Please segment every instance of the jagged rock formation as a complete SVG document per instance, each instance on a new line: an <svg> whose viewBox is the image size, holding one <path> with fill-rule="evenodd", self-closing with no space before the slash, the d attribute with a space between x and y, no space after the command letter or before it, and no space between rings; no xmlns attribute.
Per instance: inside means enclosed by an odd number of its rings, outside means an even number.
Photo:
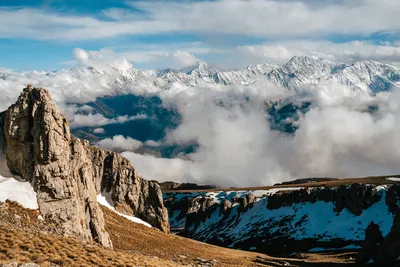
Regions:
<svg viewBox="0 0 400 267"><path fill-rule="evenodd" d="M400 195L399 185L376 186L361 184L353 184L349 186L341 186L337 188L275 188L268 190L216 192L193 192L189 193L177 192L164 193L164 202L169 211L170 222L173 232L177 229L180 235L217 245L279 255L287 253L327 250L332 249L362 249L358 260L360 263L367 262L371 259L378 263L389 262L398 258L400 251L399 232L400 218L398 214Z"/></svg>
<svg viewBox="0 0 400 267"><path fill-rule="evenodd" d="M25 88L16 103L0 116L0 135L0 144L3 143L8 166L11 172L19 175L32 184L37 194L38 203L40 212L45 219L57 225L64 234L76 236L86 240L94 240L107 247L113 246L108 234L104 228L104 220L102 212L97 203L97 195L101 193L107 194L108 198L118 211L141 218L165 232L169 231L168 217L162 202L162 196L160 188L156 182L150 182L141 178L127 159L116 153L89 146L89 142L71 137L68 121L57 109L47 90L40 88Z"/></svg>

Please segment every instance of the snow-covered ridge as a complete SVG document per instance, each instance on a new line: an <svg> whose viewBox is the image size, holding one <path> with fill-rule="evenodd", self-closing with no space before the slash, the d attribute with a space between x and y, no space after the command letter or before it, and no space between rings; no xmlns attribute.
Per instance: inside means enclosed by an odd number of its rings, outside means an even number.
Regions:
<svg viewBox="0 0 400 267"><path fill-rule="evenodd" d="M380 186L354 184L350 186L343 186L337 189L327 188L316 188L312 189L298 188L278 188L270 190L188 193L177 192L164 194L165 203L169 211L171 229L180 230L182 235L213 244L254 251L269 253L275 253L299 251L313 251L360 248L365 238L365 230L371 222L377 224L383 236L387 236L393 225L395 212L400 203L398 196L400 188L397 184ZM289 191L280 195L276 192L284 190ZM386 203L396 203L396 207ZM187 211L183 211L184 207L188 207Z"/></svg>
<svg viewBox="0 0 400 267"><path fill-rule="evenodd" d="M38 72L34 71L18 73L14 72L1 72L0 77L6 87L14 82L29 83L29 81L37 81L38 85L47 86L47 82L56 80L60 88L67 87L72 84L76 84L73 91L77 98L89 93L83 91L92 88L91 84L97 84L96 92L91 92L97 96L120 92L126 92L132 89L147 92L152 92L169 88L172 84L177 83L193 87L205 84L219 84L250 85L262 79L268 80L279 86L295 90L301 89L303 86L314 85L322 83L336 83L354 88L372 95L382 91L390 90L393 86L400 86L400 69L390 65L372 61L362 61L349 65L339 62L334 62L316 57L296 56L281 66L267 63L249 66L244 69L224 71L209 63L200 62L195 65L179 70L166 69L162 70L140 70L133 67L129 64L99 64L89 67L79 65L71 69L66 69L50 72Z"/></svg>

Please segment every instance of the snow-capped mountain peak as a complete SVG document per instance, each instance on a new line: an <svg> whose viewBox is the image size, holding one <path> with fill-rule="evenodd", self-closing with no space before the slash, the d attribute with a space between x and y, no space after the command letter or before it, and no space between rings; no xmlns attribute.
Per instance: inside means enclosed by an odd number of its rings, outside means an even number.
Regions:
<svg viewBox="0 0 400 267"><path fill-rule="evenodd" d="M180 71L185 73L189 75L195 75L200 77L211 76L221 71L218 68L212 64L205 62L197 62L197 63L191 66L183 68Z"/></svg>
<svg viewBox="0 0 400 267"><path fill-rule="evenodd" d="M260 78L269 80L276 85L292 90L298 90L305 86L328 82L347 86L371 95L400 86L400 72L398 68L382 63L371 61L362 61L349 65L316 57L302 56L297 56L292 58L285 64L281 66L266 63L248 66L242 69L229 71L223 71L211 64L204 62L199 62L192 66L179 70L166 69L158 71L136 69L128 61L114 62L109 64L103 63L90 66L79 65L71 69L64 69L52 72L28 72L18 73L6 71L0 71L0 80L23 81L29 80L37 81L45 87L52 77L60 84L76 84L76 87L88 87L85 85L95 83L106 91L113 88L118 91L130 88L135 88L139 85L143 88L152 88L167 89L174 83L179 83L187 86L194 87L204 84L237 84L245 86L253 84Z"/></svg>

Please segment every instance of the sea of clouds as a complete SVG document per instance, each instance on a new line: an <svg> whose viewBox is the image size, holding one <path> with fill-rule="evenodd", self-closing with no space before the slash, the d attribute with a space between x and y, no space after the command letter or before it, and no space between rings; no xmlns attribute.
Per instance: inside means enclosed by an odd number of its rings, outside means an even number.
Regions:
<svg viewBox="0 0 400 267"><path fill-rule="evenodd" d="M286 180L303 177L352 177L372 175L400 174L400 93L398 89L371 96L344 86L330 83L307 87L297 93L283 88L279 88L265 80L260 80L248 87L239 86L205 85L193 88L174 83L169 90L162 90L146 83L130 87L115 87L113 81L119 78L121 72L132 67L126 60L121 59L106 63L90 62L90 55L83 51L78 51L76 57L78 64L73 70L65 70L54 73L33 72L8 74L7 79L0 79L0 110L4 110L16 100L22 88L31 83L35 86L48 88L57 104L71 122L72 127L86 126L99 127L108 124L124 123L137 117L120 117L109 119L100 114L92 114L90 108L70 103L82 103L93 100L97 97L112 94L116 92L125 93L156 95L160 97L165 107L176 109L182 117L180 125L175 129L169 129L164 139L144 142L154 146L197 143L198 147L195 152L170 159L135 153L144 143L128 137L116 136L100 141L98 145L108 149L121 151L126 150L123 154L131 161L141 175L147 179L163 181L190 182L223 186L245 186L268 185ZM292 135L270 129L265 103L279 99L293 103L307 98L313 102L311 109L305 114L299 114L300 119L296 123L298 130ZM100 77L93 74L93 70L86 67L95 67L100 63L103 73ZM374 112L367 111L370 106L378 107Z"/></svg>

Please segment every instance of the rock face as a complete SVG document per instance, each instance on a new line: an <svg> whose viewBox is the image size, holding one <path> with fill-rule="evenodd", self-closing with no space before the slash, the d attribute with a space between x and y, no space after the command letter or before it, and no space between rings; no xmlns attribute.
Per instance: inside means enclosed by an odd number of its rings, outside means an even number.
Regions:
<svg viewBox="0 0 400 267"><path fill-rule="evenodd" d="M47 90L40 88L25 88L16 103L0 116L0 136L0 144L3 143L8 166L11 172L19 175L32 184L37 195L40 212L45 219L54 223L62 230L63 234L77 236L84 240L94 240L107 247L113 247L108 234L105 230L103 214L97 202L97 195L102 193L106 195L118 211L141 218L163 231L169 232L168 216L164 207L160 188L156 182L150 182L141 178L127 159L116 153L89 146L89 142L71 137L68 121L57 109Z"/></svg>

